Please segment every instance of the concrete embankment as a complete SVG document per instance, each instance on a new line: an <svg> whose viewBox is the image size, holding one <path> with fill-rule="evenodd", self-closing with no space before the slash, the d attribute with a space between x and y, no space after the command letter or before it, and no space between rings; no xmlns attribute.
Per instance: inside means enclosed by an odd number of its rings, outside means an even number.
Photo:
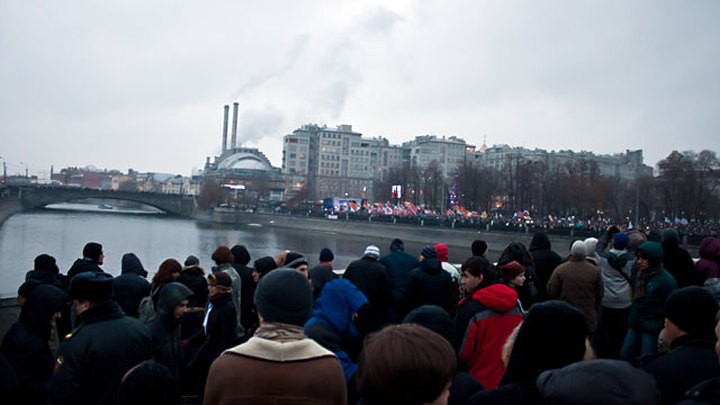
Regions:
<svg viewBox="0 0 720 405"><path fill-rule="evenodd" d="M11 216L23 210L23 207L20 200L17 195L13 194L0 199L0 226Z"/></svg>

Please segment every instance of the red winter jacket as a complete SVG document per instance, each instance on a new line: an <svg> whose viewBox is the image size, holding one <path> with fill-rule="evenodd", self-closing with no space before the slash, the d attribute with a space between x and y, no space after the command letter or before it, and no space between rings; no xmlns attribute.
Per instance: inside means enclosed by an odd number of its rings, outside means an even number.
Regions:
<svg viewBox="0 0 720 405"><path fill-rule="evenodd" d="M501 360L502 349L508 337L523 318L522 314L517 306L518 296L515 290L503 284L495 284L476 291L468 298L464 300L458 305L457 314L455 320L456 331L462 330L464 325L465 332L458 336L459 361L461 368L465 369L481 383L485 389L497 388L505 370Z"/></svg>

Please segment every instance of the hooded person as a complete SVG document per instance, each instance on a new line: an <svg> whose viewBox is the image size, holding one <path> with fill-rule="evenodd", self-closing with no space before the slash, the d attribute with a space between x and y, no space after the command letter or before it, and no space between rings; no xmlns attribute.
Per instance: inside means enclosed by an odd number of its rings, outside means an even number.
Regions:
<svg viewBox="0 0 720 405"><path fill-rule="evenodd" d="M598 261L599 257L597 250L599 240L593 237L589 237L584 240L587 252L586 253L586 260L592 264L596 266L598 265Z"/></svg>
<svg viewBox="0 0 720 405"><path fill-rule="evenodd" d="M393 239L390 245L390 253L382 257L380 261L386 268L389 276L391 293L391 301L389 311L389 323L399 323L402 319L403 307L403 300L406 294L407 286L412 270L419 266L419 262L417 258L405 252L403 240L398 239Z"/></svg>
<svg viewBox="0 0 720 405"><path fill-rule="evenodd" d="M665 303L665 328L671 349L665 353L650 355L641 358L641 368L653 376L662 394L662 404L676 404L690 388L707 379L720 376L720 366L715 354L716 338L714 332L718 303L712 295L702 287L692 286L675 290L668 297Z"/></svg>
<svg viewBox="0 0 720 405"><path fill-rule="evenodd" d="M384 265L378 261L380 254L379 248L374 245L368 245L361 258L350 263L346 269L343 277L351 282L367 297L369 304L363 307L358 314L357 327L363 336L380 329L388 323L389 309L391 296L389 275Z"/></svg>
<svg viewBox="0 0 720 405"><path fill-rule="evenodd" d="M292 269L276 269L262 278L256 289L255 302L261 324L254 336L246 342L226 351L214 361L210 369L203 405L214 405L225 403L232 398L242 398L249 403L295 403L301 398L308 403L330 403L343 405L347 403L346 384L341 364L334 354L303 334L302 327L312 315L312 291L307 277Z"/></svg>
<svg viewBox="0 0 720 405"><path fill-rule="evenodd" d="M45 404L48 393L48 383L52 375L55 362L54 356L48 343L51 333L52 326L55 322L66 299L65 292L57 287L49 284L44 284L36 287L29 293L26 301L21 310L19 319L4 336L0 350L12 367L18 379L17 393L24 404Z"/></svg>
<svg viewBox="0 0 720 405"><path fill-rule="evenodd" d="M670 273L662 267L663 251L661 244L654 242L645 242L638 247L636 254L636 264L638 271L634 279L634 285L632 301L627 321L628 329L621 350L621 358L634 364L640 356L656 352L658 336L664 325L665 314L664 307L667 298L678 286L676 281Z"/></svg>
<svg viewBox="0 0 720 405"><path fill-rule="evenodd" d="M253 269L248 266L251 257L246 247L242 245L234 245L231 249L234 259L233 266L242 280L241 291L241 312L240 321L244 329L252 328L256 321L253 315L254 311L254 305L253 300L256 284L253 279Z"/></svg>
<svg viewBox="0 0 720 405"><path fill-rule="evenodd" d="M204 269L200 265L199 259L195 255L190 255L185 260L181 271L177 281L181 283L192 290L193 294L190 298L188 306L190 308L205 308L207 303L208 292Z"/></svg>
<svg viewBox="0 0 720 405"><path fill-rule="evenodd" d="M113 284L114 293L113 298L120 306L126 315L137 318L139 315L138 309L141 301L146 296L150 295L151 285L146 279L147 273L139 259L134 253L127 253L123 255L121 263L121 275L115 278Z"/></svg>
<svg viewBox="0 0 720 405"><path fill-rule="evenodd" d="M537 281L536 285L538 292L538 301L544 301L550 299L547 295L546 288L547 283L556 267L561 264L562 258L556 252L551 249L551 241L544 232L540 231L535 233L529 246L529 250L533 260Z"/></svg>
<svg viewBox="0 0 720 405"><path fill-rule="evenodd" d="M103 273L103 271L100 267L103 263L104 257L103 248L101 244L93 242L88 242L83 249L83 257L76 260L68 271L67 274L68 281L78 274L85 272Z"/></svg>
<svg viewBox="0 0 720 405"><path fill-rule="evenodd" d="M353 322L362 306L366 305L368 301L364 294L360 291L350 282L344 279L336 279L326 284L321 295L315 302L313 310L313 316L304 324L304 332L306 336L314 340L325 348L336 354L342 366L347 385L349 398L355 398L355 383L353 378L357 370L355 360L360 350L362 341L361 336L355 327Z"/></svg>
<svg viewBox="0 0 720 405"><path fill-rule="evenodd" d="M271 271L278 268L276 262L273 257L267 256L255 260L253 264L253 279L256 285L259 281L259 280L266 275Z"/></svg>
<svg viewBox="0 0 720 405"><path fill-rule="evenodd" d="M436 305L441 307L446 310L450 314L454 313L455 307L457 304L457 297L455 294L455 285L450 274L442 269L440 261L438 260L437 251L434 246L426 246L421 250L419 267L412 271L410 277L407 288L405 302L405 314L422 305Z"/></svg>
<svg viewBox="0 0 720 405"><path fill-rule="evenodd" d="M497 389L484 391L473 396L467 404L485 404L489 405L502 404L508 405L538 403L541 395L536 384L537 377L544 371L559 368L583 360L586 349L586 328L585 319L582 313L568 304L560 301L547 301L533 306L520 325L511 349L507 366Z"/></svg>
<svg viewBox="0 0 720 405"><path fill-rule="evenodd" d="M720 238L714 237L705 237L701 243L698 252L700 259L695 264L695 280L697 285L703 285L707 279L716 278L720 278Z"/></svg>
<svg viewBox="0 0 720 405"><path fill-rule="evenodd" d="M53 285L61 289L67 289L67 279L60 272L54 257L46 254L41 254L34 259L34 266L33 270L26 272L25 281L36 281L42 284L48 284Z"/></svg>
<svg viewBox="0 0 720 405"><path fill-rule="evenodd" d="M153 342L153 358L157 363L162 364L170 368L175 375L179 377L181 369L184 366L181 361L180 350L181 350L180 339L180 331L181 319L187 308L188 298L192 295L192 291L184 285L178 282L171 282L164 287L160 293L155 319L148 325L150 330Z"/></svg>
<svg viewBox="0 0 720 405"><path fill-rule="evenodd" d="M691 256L688 251L680 247L680 237L677 231L672 228L667 228L661 234L661 243L663 250L663 266L675 279L680 288L695 284L695 264Z"/></svg>
<svg viewBox="0 0 720 405"><path fill-rule="evenodd" d="M241 318L242 314L242 280L240 276L233 266L234 260L234 256L231 251L227 246L219 246L215 251L211 257L216 264L212 269L212 273L223 272L229 275L232 281L232 290L233 304L235 307L237 320L236 327L236 334L238 339L242 338L245 333Z"/></svg>
<svg viewBox="0 0 720 405"><path fill-rule="evenodd" d="M460 282L460 274L458 270L455 266L448 262L449 258L449 253L448 246L443 243L439 243L434 246L437 252L437 257L441 264L442 269L450 274L452 279L454 283L454 294L455 302L460 301L458 300L465 297L462 294L462 290Z"/></svg>
<svg viewBox="0 0 720 405"><path fill-rule="evenodd" d="M539 290L537 286L537 279L533 257L528 249L521 242L511 242L504 249L498 259L497 264L498 268L512 261L516 261L525 267L525 274L526 280L518 294L522 304L523 308L530 308L531 305L539 300Z"/></svg>
<svg viewBox="0 0 720 405"><path fill-rule="evenodd" d="M660 404L660 393L656 387L655 382L649 374L632 366L626 362L615 360L592 360L570 364L562 368L543 372L537 380L537 386L545 402L557 405L656 405Z"/></svg>

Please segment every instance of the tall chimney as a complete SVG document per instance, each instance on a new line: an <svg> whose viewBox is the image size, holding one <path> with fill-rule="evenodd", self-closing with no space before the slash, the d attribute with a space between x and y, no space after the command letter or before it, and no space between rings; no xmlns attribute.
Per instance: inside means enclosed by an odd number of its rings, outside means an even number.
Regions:
<svg viewBox="0 0 720 405"><path fill-rule="evenodd" d="M238 111L239 103L234 101L233 106L233 118L232 127L231 146L233 149L236 148L237 144L237 129Z"/></svg>
<svg viewBox="0 0 720 405"><path fill-rule="evenodd" d="M225 104L224 109L224 116L223 127L222 148L222 153L224 153L227 149L227 134L228 124L229 106Z"/></svg>

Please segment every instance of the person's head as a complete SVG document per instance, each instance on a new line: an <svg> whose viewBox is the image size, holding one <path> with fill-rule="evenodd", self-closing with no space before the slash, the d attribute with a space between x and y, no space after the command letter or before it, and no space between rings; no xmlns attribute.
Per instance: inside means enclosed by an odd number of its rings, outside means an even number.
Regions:
<svg viewBox="0 0 720 405"><path fill-rule="evenodd" d="M442 336L451 342L452 336L452 320L448 312L444 309L436 305L423 305L416 308L406 315L402 322L404 324L416 324L425 327Z"/></svg>
<svg viewBox="0 0 720 405"><path fill-rule="evenodd" d="M262 323L281 323L302 327L312 314L313 297L311 288L308 278L301 273L293 269L280 268L265 275L257 285L254 298L257 311Z"/></svg>
<svg viewBox="0 0 720 405"><path fill-rule="evenodd" d="M627 247L630 242L629 236L625 233L623 232L619 232L614 235L613 240L613 248L619 250L623 250Z"/></svg>
<svg viewBox="0 0 720 405"><path fill-rule="evenodd" d="M437 257L440 262L448 262L449 251L447 245L443 243L439 243L434 246L437 252Z"/></svg>
<svg viewBox="0 0 720 405"><path fill-rule="evenodd" d="M93 242L89 242L84 246L83 251L83 257L89 259L98 265L102 265L104 260L104 254L103 249L101 244Z"/></svg>
<svg viewBox="0 0 720 405"><path fill-rule="evenodd" d="M29 280L22 283L18 289L17 295L18 293L17 299L19 307L23 307L32 290L43 284L39 281L33 280Z"/></svg>
<svg viewBox="0 0 720 405"><path fill-rule="evenodd" d="M438 253L434 246L425 246L421 251L419 260L422 261L426 259L437 259L438 257Z"/></svg>
<svg viewBox="0 0 720 405"><path fill-rule="evenodd" d="M119 405L178 405L181 401L181 396L180 381L168 367L157 363L151 360L148 360L132 368L123 376L119 392Z"/></svg>
<svg viewBox="0 0 720 405"><path fill-rule="evenodd" d="M20 314L19 321L27 327L40 334L47 339L50 335L50 330L56 319L60 317L61 308L66 300L66 295L64 291L53 285L47 284L37 285L37 286L29 292Z"/></svg>
<svg viewBox="0 0 720 405"><path fill-rule="evenodd" d="M225 272L219 271L219 272L208 274L208 294L211 300L219 296L232 293L232 280L230 276Z"/></svg>
<svg viewBox="0 0 720 405"><path fill-rule="evenodd" d="M647 238L645 234L639 231L629 231L628 233L629 243L629 247L632 251L636 251L639 246L644 243L647 242Z"/></svg>
<svg viewBox="0 0 720 405"><path fill-rule="evenodd" d="M533 305L519 328L517 336L511 350L507 368L501 384L536 378L539 373L545 370L557 368L582 360L586 350L586 324L584 315L577 309L562 301L547 301Z"/></svg>
<svg viewBox="0 0 720 405"><path fill-rule="evenodd" d="M276 262L274 258L269 256L265 256L267 257L262 257L254 261L253 268L253 279L255 283L258 283L261 278L271 271L277 268Z"/></svg>
<svg viewBox="0 0 720 405"><path fill-rule="evenodd" d="M571 256L578 259L584 259L587 255L587 248L583 240L577 240L572 243L570 251Z"/></svg>
<svg viewBox="0 0 720 405"><path fill-rule="evenodd" d="M59 274L59 269L56 263L55 258L49 255L45 254L41 254L34 259L34 270L52 274Z"/></svg>
<svg viewBox="0 0 720 405"><path fill-rule="evenodd" d="M456 355L450 343L442 336L420 325L406 324L388 326L378 332L367 337L360 357L356 379L358 394L368 403L382 405L407 404L405 405L444 404L447 400L449 386L455 375L456 369Z"/></svg>
<svg viewBox="0 0 720 405"><path fill-rule="evenodd" d="M376 260L380 257L380 250L377 246L373 245L368 245L365 250L363 256L364 257Z"/></svg>
<svg viewBox="0 0 720 405"><path fill-rule="evenodd" d="M139 258L133 253L126 253L122 256L121 263L121 273L124 274L131 273L136 274L142 277L147 277L148 273L144 268Z"/></svg>
<svg viewBox="0 0 720 405"><path fill-rule="evenodd" d="M712 334L715 326L718 309L718 303L706 289L696 286L692 286L679 289L672 292L665 301L665 325L668 341L672 344L673 340L686 334L707 336Z"/></svg>
<svg viewBox="0 0 720 405"><path fill-rule="evenodd" d="M323 262L328 263L333 261L334 259L334 255L331 249L330 249L326 247L320 251L319 256L319 262Z"/></svg>
<svg viewBox="0 0 720 405"><path fill-rule="evenodd" d="M484 240L476 240L472 242L471 247L472 255L475 256L485 256L488 247L487 244Z"/></svg>
<svg viewBox="0 0 720 405"><path fill-rule="evenodd" d="M593 237L589 237L584 240L584 241L586 248L586 255L589 256L595 256L597 247L598 239Z"/></svg>
<svg viewBox="0 0 720 405"><path fill-rule="evenodd" d="M182 266L176 259L168 258L162 262L157 271L153 277L152 282L152 286L156 288L162 285L176 280L182 270Z"/></svg>
<svg viewBox="0 0 720 405"><path fill-rule="evenodd" d="M76 312L79 315L101 302L111 301L113 294L113 278L110 274L97 272L83 272L71 278L69 295L74 301Z"/></svg>
<svg viewBox="0 0 720 405"><path fill-rule="evenodd" d="M661 265L663 258L663 249L660 243L654 242L645 242L639 246L636 252L636 260L641 271L642 270L646 270L650 268L656 268Z"/></svg>
<svg viewBox="0 0 720 405"><path fill-rule="evenodd" d="M306 258L302 256L296 258L290 262L287 263L285 267L295 269L299 271L307 277L309 278L308 273L308 263Z"/></svg>
<svg viewBox="0 0 720 405"><path fill-rule="evenodd" d="M188 287L181 283L177 282L170 282L161 289L157 305L157 311L159 318L165 319L178 320L184 315L187 309L188 299L193 293Z"/></svg>
<svg viewBox="0 0 720 405"><path fill-rule="evenodd" d="M513 288L519 288L523 286L525 281L525 267L516 261L512 261L504 265L500 266L504 282L508 285Z"/></svg>
<svg viewBox="0 0 720 405"><path fill-rule="evenodd" d="M491 264L484 256L470 256L461 266L461 284L468 295L481 288L488 286L494 282L494 276Z"/></svg>
<svg viewBox="0 0 720 405"><path fill-rule="evenodd" d="M404 251L404 245L403 240L395 238L397 239L393 239L391 243L389 248L391 252L398 251Z"/></svg>
<svg viewBox="0 0 720 405"><path fill-rule="evenodd" d="M230 249L226 246L219 246L214 252L211 257L211 258L218 266L224 264L232 264L234 261L234 257Z"/></svg>
<svg viewBox="0 0 720 405"><path fill-rule="evenodd" d="M249 253L246 247L242 245L235 245L230 249L234 259L234 264L239 264L237 265L245 266L249 263L251 258Z"/></svg>

